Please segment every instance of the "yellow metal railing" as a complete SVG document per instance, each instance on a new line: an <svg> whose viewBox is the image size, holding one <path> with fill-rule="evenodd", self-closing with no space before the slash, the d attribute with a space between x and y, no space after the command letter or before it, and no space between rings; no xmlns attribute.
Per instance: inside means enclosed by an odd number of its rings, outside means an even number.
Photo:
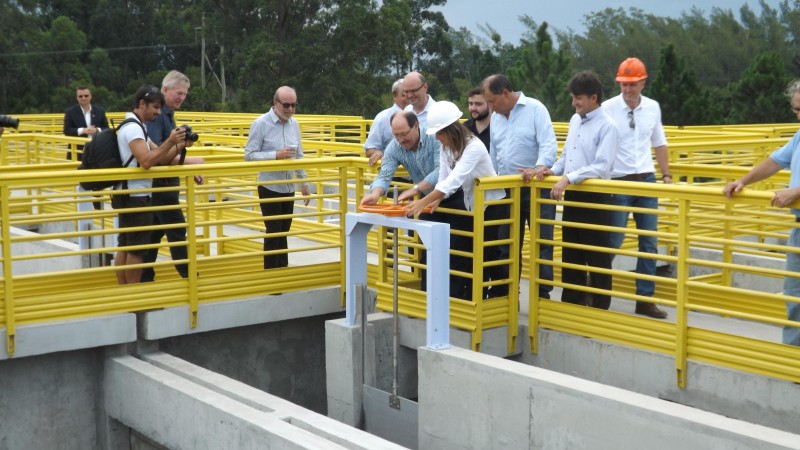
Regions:
<svg viewBox="0 0 800 450"><path fill-rule="evenodd" d="M195 321L199 303L319 287L344 285L342 215L354 209L377 168L367 166L364 158L326 156L361 153L356 137L365 124L359 120L314 118L303 124L306 161L242 163L246 130L255 115L241 117L188 115L177 122L190 122L202 139L190 151L207 159L206 165L84 174L74 171L76 163L64 161L65 152L83 141L58 135L59 120L35 129L31 122L0 138L0 211L3 278L0 288L0 326L4 326L12 354L16 325L187 304ZM764 267L742 262L744 256L780 262L790 249L782 243L795 222L785 211L770 208L768 190L786 186L789 174L781 173L749 188L731 201L721 196L721 184L739 176L787 139L796 126L702 127L667 130L672 144L672 173L686 184L668 185L592 180L569 188L628 194L632 191L660 198L658 237L662 253L657 259L672 268L672 273L655 275L656 293L650 301L676 309L676 322L658 321L618 311L603 311L534 297L528 298L531 351L537 351L538 328L547 328L674 355L678 385L685 385L687 360L701 361L800 382L799 349L728 329L707 329L692 323L697 314L718 317L719 322L744 321L771 329L787 325L780 286L783 276L797 276L774 266ZM187 218L190 278L184 281L174 272L172 259L162 258L155 263L159 282L144 285L116 286L113 267L84 267L73 260L115 251L115 210L78 208L98 200L107 205L107 192L98 199L75 191L76 182L87 177L114 179L121 173L132 178L177 175L183 180L181 208ZM561 288L561 220L549 221L556 227L552 242L538 236L539 217L534 217L529 240L509 244L525 246L521 262L512 248L510 279L490 282L510 284L509 297L482 301L479 294L487 284L475 276L473 302L451 298L451 325L471 332L478 349L484 329L509 326L509 349L516 344L518 292L515 266L521 264L532 294L540 282ZM309 208L296 204L290 250L301 263L263 275L263 222L255 189L257 172L266 168L305 168L314 187ZM415 269L421 268L413 250L420 246L403 235L400 304L402 314L425 318L425 294L419 290ZM378 263L370 271L369 280L379 291L379 307L387 310L387 286L391 286L387 230L377 230L369 248L379 254ZM485 189L506 188L512 192L510 225L518 224L519 176L482 179L476 188L479 205ZM636 279L647 277L613 269L613 298L634 304ZM638 257L635 228L630 224L619 257ZM554 244L554 261L538 259L537 245ZM553 281L538 279L537 266L551 263L555 272ZM473 250L473 273L482 274L481 247ZM87 238L104 241L100 246L80 249L74 244ZM483 242L482 216L475 220L474 242ZM209 183L196 187L191 180L193 174L203 174ZM302 255L327 254L327 260L308 262ZM532 212L544 200L532 195ZM557 178L550 178L536 186L549 188ZM754 288L753 278L770 289ZM22 246L39 250L20 253ZM713 252L712 258L697 251ZM41 234L25 233L38 228ZM161 243L163 253L170 244Z"/></svg>

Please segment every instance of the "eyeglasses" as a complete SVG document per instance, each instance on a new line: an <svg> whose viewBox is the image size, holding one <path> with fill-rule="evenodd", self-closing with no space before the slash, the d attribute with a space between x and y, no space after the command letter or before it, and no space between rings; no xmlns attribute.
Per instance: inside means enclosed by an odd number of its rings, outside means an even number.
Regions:
<svg viewBox="0 0 800 450"><path fill-rule="evenodd" d="M399 139L403 139L406 138L413 129L413 127L412 127L407 130L407 131L400 133L393 133L394 137L399 140Z"/></svg>
<svg viewBox="0 0 800 450"><path fill-rule="evenodd" d="M422 89L425 85L427 83L423 83L423 84L418 87L419 88L407 90L403 90L403 94L406 95L412 94L417 92Z"/></svg>
<svg viewBox="0 0 800 450"><path fill-rule="evenodd" d="M81 98L87 98L91 96L89 95L79 95L76 97Z"/></svg>
<svg viewBox="0 0 800 450"><path fill-rule="evenodd" d="M296 109L298 104L297 102L293 103L285 102L277 102L285 109L293 108Z"/></svg>
<svg viewBox="0 0 800 450"><path fill-rule="evenodd" d="M631 111L628 112L629 123L629 127L632 129L635 129L634 113L632 109Z"/></svg>

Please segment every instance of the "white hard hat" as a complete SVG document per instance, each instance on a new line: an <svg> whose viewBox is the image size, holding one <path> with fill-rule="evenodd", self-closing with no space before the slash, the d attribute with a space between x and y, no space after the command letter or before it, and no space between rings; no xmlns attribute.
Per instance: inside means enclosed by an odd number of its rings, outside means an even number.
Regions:
<svg viewBox="0 0 800 450"><path fill-rule="evenodd" d="M428 127L426 133L428 135L434 135L439 131L457 121L463 114L454 103L447 101L438 101L430 106L427 115L427 121Z"/></svg>

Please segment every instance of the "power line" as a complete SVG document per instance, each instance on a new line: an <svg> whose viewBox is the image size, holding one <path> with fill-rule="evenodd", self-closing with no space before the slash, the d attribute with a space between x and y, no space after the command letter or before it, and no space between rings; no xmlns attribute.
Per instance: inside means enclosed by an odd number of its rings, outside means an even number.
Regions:
<svg viewBox="0 0 800 450"><path fill-rule="evenodd" d="M0 53L0 57L40 56L41 55L59 55L78 54L89 53L97 49L104 49L101 47L96 47L92 49L74 50L48 51L16 52L14 53ZM105 48L106 52L141 50L148 50L160 48L189 47L197 45L193 43L188 43L186 44L173 44L161 45L139 46L120 47L110 48Z"/></svg>

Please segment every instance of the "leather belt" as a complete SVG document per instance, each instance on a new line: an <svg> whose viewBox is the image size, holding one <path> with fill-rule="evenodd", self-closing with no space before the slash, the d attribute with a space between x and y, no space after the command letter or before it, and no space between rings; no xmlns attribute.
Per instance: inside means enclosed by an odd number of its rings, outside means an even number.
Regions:
<svg viewBox="0 0 800 450"><path fill-rule="evenodd" d="M613 178L611 179L613 180L636 181L640 181L652 175L653 175L652 171L647 173L629 174L621 177Z"/></svg>

